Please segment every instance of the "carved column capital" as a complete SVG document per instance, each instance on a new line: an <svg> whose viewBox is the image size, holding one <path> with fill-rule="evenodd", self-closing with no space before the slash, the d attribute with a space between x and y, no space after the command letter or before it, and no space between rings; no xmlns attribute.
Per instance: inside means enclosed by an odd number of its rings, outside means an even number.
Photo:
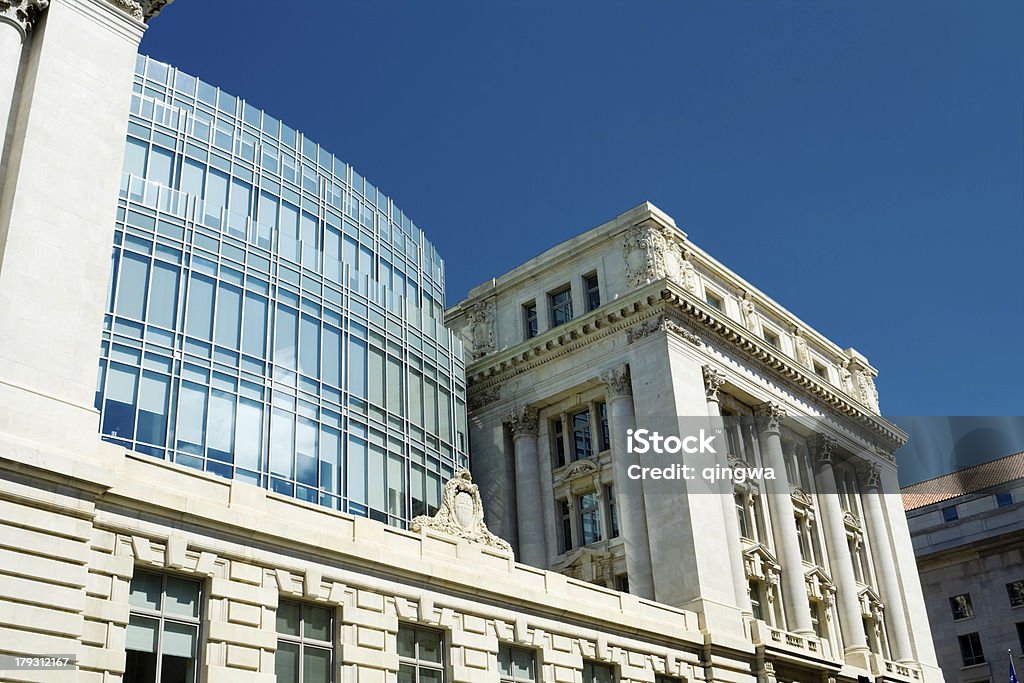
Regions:
<svg viewBox="0 0 1024 683"><path fill-rule="evenodd" d="M49 0L0 0L0 23L6 23L11 25L20 33L22 41L26 39L37 20L49 5Z"/></svg>
<svg viewBox="0 0 1024 683"><path fill-rule="evenodd" d="M859 482L865 491L872 489L881 490L881 469L877 463L873 462L863 462L856 469L857 475Z"/></svg>
<svg viewBox="0 0 1024 683"><path fill-rule="evenodd" d="M703 365L702 369L706 398L707 401L718 401L719 397L718 394L720 387L726 382L726 377L724 373L709 365Z"/></svg>
<svg viewBox="0 0 1024 683"><path fill-rule="evenodd" d="M833 466L834 451L837 443L837 439L827 434L817 434L808 440L809 450L812 462L815 469Z"/></svg>
<svg viewBox="0 0 1024 683"><path fill-rule="evenodd" d="M109 0L109 2L131 16L134 20L147 22L158 14L166 5L170 4L173 0Z"/></svg>
<svg viewBox="0 0 1024 683"><path fill-rule="evenodd" d="M599 376L599 380L604 384L608 398L618 396L632 396L631 377L628 363L623 365L603 371Z"/></svg>
<svg viewBox="0 0 1024 683"><path fill-rule="evenodd" d="M756 419L758 430L762 432L779 432L781 420L787 417L787 413L784 407L777 403L768 400L767 402L760 404L754 408L754 414Z"/></svg>
<svg viewBox="0 0 1024 683"><path fill-rule="evenodd" d="M538 432L539 412L536 408L529 406L525 406L512 412L505 418L504 422L511 432L514 438L520 436L536 436Z"/></svg>

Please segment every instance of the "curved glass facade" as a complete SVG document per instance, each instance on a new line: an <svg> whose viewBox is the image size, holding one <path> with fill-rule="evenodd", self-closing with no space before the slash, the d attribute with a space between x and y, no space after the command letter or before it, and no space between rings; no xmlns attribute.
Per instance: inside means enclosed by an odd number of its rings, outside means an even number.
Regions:
<svg viewBox="0 0 1024 683"><path fill-rule="evenodd" d="M444 269L436 250L395 204L349 166L294 130L241 100L162 63L138 57L112 257L112 269L96 399L103 438L139 452L333 508L399 525L438 506L442 482L466 462L464 363L461 342L443 325Z"/></svg>

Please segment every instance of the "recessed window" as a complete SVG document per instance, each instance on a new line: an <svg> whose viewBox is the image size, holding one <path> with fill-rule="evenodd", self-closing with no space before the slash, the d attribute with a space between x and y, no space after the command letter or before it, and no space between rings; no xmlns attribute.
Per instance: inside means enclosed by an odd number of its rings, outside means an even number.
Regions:
<svg viewBox="0 0 1024 683"><path fill-rule="evenodd" d="M659 675L655 677L655 683L680 683L680 679L672 677Z"/></svg>
<svg viewBox="0 0 1024 683"><path fill-rule="evenodd" d="M616 497L614 485L610 485L605 487L605 493L609 510L609 519L611 527L609 531L609 538L615 538L619 536L619 526Z"/></svg>
<svg viewBox="0 0 1024 683"><path fill-rule="evenodd" d="M821 378L827 380L828 376L827 368L822 364L815 361L813 364L813 369L815 374Z"/></svg>
<svg viewBox="0 0 1024 683"><path fill-rule="evenodd" d="M444 638L442 632L401 624L399 628L397 642L399 661L398 682L403 683L444 683L445 675Z"/></svg>
<svg viewBox="0 0 1024 683"><path fill-rule="evenodd" d="M573 315L571 295L571 290L568 286L563 289L549 294L549 302L551 325L553 328L566 323L572 319Z"/></svg>
<svg viewBox="0 0 1024 683"><path fill-rule="evenodd" d="M1004 493L998 493L995 495L997 507L1005 507L1009 506L1013 504L1013 495L1009 491Z"/></svg>
<svg viewBox="0 0 1024 683"><path fill-rule="evenodd" d="M609 666L587 661L584 661L582 683L614 683L615 679L615 674L613 668Z"/></svg>
<svg viewBox="0 0 1024 683"><path fill-rule="evenodd" d="M1023 652L1024 650L1024 622L1017 622L1016 625L1016 630L1020 647Z"/></svg>
<svg viewBox="0 0 1024 683"><path fill-rule="evenodd" d="M770 346L774 348L778 349L780 340L779 335L767 329L763 330L763 337L766 343Z"/></svg>
<svg viewBox="0 0 1024 683"><path fill-rule="evenodd" d="M596 273L584 276L583 280L584 294L587 307L587 311L593 311L601 305L598 278Z"/></svg>
<svg viewBox="0 0 1024 683"><path fill-rule="evenodd" d="M705 299L706 303L716 310L720 311L724 311L724 301L722 297L710 291L706 290L705 293Z"/></svg>
<svg viewBox="0 0 1024 683"><path fill-rule="evenodd" d="M1006 586L1009 602L1011 607L1015 607L1024 606L1024 580L1016 581L1006 584Z"/></svg>
<svg viewBox="0 0 1024 683"><path fill-rule="evenodd" d="M601 430L600 431L600 438L601 438L599 446L601 451L607 450L611 447L610 440L610 436L608 414L607 404L604 402L598 403L598 411L600 419Z"/></svg>
<svg viewBox="0 0 1024 683"><path fill-rule="evenodd" d="M526 339L536 337L539 331L537 309L536 301L523 305L524 330Z"/></svg>
<svg viewBox="0 0 1024 683"><path fill-rule="evenodd" d="M592 457L594 453L590 424L590 414L589 410L584 410L570 416L573 432L573 459L578 460Z"/></svg>
<svg viewBox="0 0 1024 683"><path fill-rule="evenodd" d="M565 440L562 419L552 421L552 429L556 458L556 467L563 467L566 463Z"/></svg>
<svg viewBox="0 0 1024 683"><path fill-rule="evenodd" d="M129 598L130 616L126 634L125 682L168 683L198 680L201 591L200 582L166 574L137 571L131 581Z"/></svg>
<svg viewBox="0 0 1024 683"><path fill-rule="evenodd" d="M945 522L952 522L958 520L958 512L956 506L950 506L942 509L943 518Z"/></svg>
<svg viewBox="0 0 1024 683"><path fill-rule="evenodd" d="M332 680L334 640L333 616L329 608L290 601L280 600L276 616L276 627L278 642L275 657L275 672L279 683L301 682L306 683L328 683Z"/></svg>
<svg viewBox="0 0 1024 683"><path fill-rule="evenodd" d="M816 636L820 638L823 637L822 622L822 607L820 603L816 601L810 601L809 609L812 628Z"/></svg>
<svg viewBox="0 0 1024 683"><path fill-rule="evenodd" d="M757 620L764 620L764 613L763 609L764 599L763 587L759 581L750 581L748 585L748 589L752 610L753 618Z"/></svg>
<svg viewBox="0 0 1024 683"><path fill-rule="evenodd" d="M979 634L977 632L958 636L958 639L962 658L963 666L972 666L985 663L985 658L983 652Z"/></svg>
<svg viewBox="0 0 1024 683"><path fill-rule="evenodd" d="M974 612L970 595L969 593L957 595L949 598L949 602L954 620L960 620L974 617Z"/></svg>
<svg viewBox="0 0 1024 683"><path fill-rule="evenodd" d="M563 553L568 552L573 549L572 528L572 516L570 507L566 501L560 501L559 508L561 520L562 542Z"/></svg>
<svg viewBox="0 0 1024 683"><path fill-rule="evenodd" d="M629 583L627 575L620 575L616 577L616 588L621 592L625 593L629 593Z"/></svg>
<svg viewBox="0 0 1024 683"><path fill-rule="evenodd" d="M577 503L580 514L580 536L582 545L588 545L602 540L600 514L600 499L595 491L579 496Z"/></svg>
<svg viewBox="0 0 1024 683"><path fill-rule="evenodd" d="M499 645L498 662L500 683L529 683L537 680L535 656L533 652L525 649L512 647L504 645Z"/></svg>

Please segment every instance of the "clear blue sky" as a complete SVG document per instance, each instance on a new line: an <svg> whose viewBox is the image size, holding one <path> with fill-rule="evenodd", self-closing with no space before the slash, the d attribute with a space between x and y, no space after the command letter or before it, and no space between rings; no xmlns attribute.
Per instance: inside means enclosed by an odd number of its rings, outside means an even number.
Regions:
<svg viewBox="0 0 1024 683"><path fill-rule="evenodd" d="M1021 265L1024 254L1024 2L692 2L679 0L602 2L350 1L309 3L176 0L150 26L141 50L243 98L288 122L355 166L424 228L447 262L448 303L456 303L471 287L647 199L675 217L691 239L842 346L855 346L877 366L883 412L895 415L1008 415L1022 411L1024 316Z"/></svg>

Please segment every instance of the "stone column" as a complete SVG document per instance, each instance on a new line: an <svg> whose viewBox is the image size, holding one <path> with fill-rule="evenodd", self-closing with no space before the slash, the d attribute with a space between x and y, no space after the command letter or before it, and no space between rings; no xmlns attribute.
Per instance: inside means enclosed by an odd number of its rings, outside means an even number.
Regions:
<svg viewBox="0 0 1024 683"><path fill-rule="evenodd" d="M758 425L760 450L766 467L773 468L776 479L765 479L773 534L779 559L781 564L783 605L788 631L804 635L813 635L803 562L795 525L795 517L780 436L780 421L787 416L784 407L772 402L766 402L756 407L755 414Z"/></svg>
<svg viewBox="0 0 1024 683"><path fill-rule="evenodd" d="M627 472L630 465L639 465L638 455L626 451L626 430L635 428L635 415L629 366L623 365L603 372L599 378L605 387L608 410L610 439L614 445L611 456L618 518L626 556L627 576L631 593L649 599L655 599L647 518L642 481L628 478Z"/></svg>
<svg viewBox="0 0 1024 683"><path fill-rule="evenodd" d="M752 618L753 614L748 589L748 585L742 558L743 547L740 537L739 523L736 515L732 482L727 480L722 483L722 490L717 497L721 504L727 535L725 546L732 578L737 606L745 616ZM702 367L711 433L725 433L719 402L719 390L725 381L725 374L708 365ZM720 454L718 465L724 468L728 467L728 455L724 452Z"/></svg>
<svg viewBox="0 0 1024 683"><path fill-rule="evenodd" d="M7 128L12 114L13 100L20 68L22 47L32 29L34 23L49 4L49 0L8 0L0 3L0 159L4 151Z"/></svg>
<svg viewBox="0 0 1024 683"><path fill-rule="evenodd" d="M881 471L876 462L866 462L860 472L862 481L864 509L876 575L880 584L879 588L884 605L885 621L890 640L890 645L893 658L900 662L913 662L913 652L910 640L901 588L894 560L889 531L886 522L881 483Z"/></svg>
<svg viewBox="0 0 1024 683"><path fill-rule="evenodd" d="M847 540L843 511L840 504L833 465L833 461L836 438L819 433L810 442L810 451L815 473L815 486L826 537L826 549L833 580L837 587L840 624L845 653L849 663L855 663L859 666L866 662L863 658L869 651L863 628L861 609L858 598L852 558Z"/></svg>
<svg viewBox="0 0 1024 683"><path fill-rule="evenodd" d="M542 499L538 461L538 409L527 406L515 411L506 418L505 422L512 434L514 447L516 499L518 534L518 557L523 563L540 568L547 568L547 544L543 516L540 512L545 503Z"/></svg>

